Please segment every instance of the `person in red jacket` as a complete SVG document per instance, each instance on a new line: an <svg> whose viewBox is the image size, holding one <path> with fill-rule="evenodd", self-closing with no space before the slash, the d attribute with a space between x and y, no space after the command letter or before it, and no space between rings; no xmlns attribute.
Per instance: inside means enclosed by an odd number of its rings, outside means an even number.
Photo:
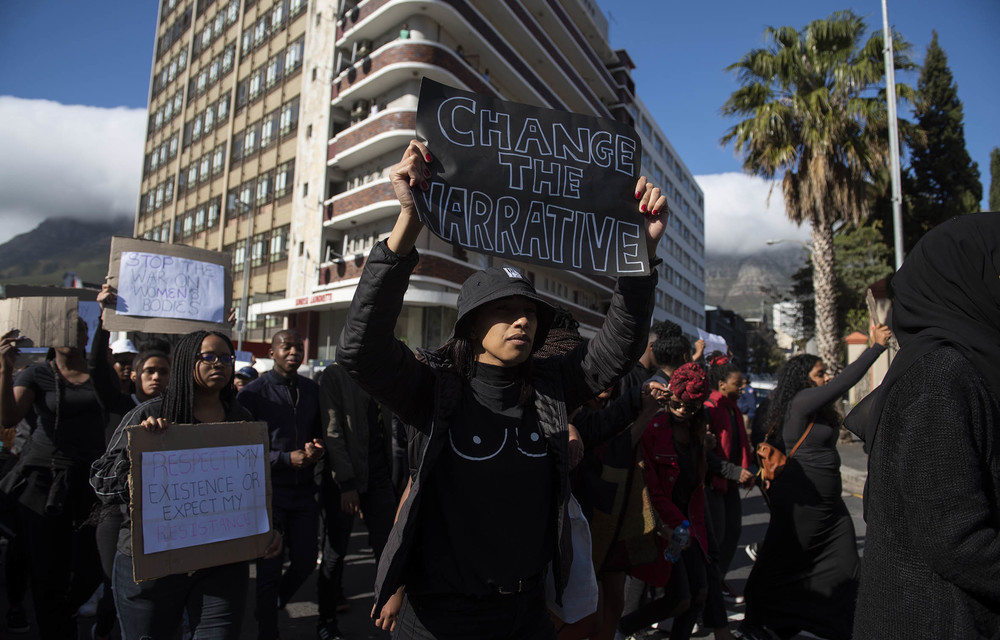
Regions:
<svg viewBox="0 0 1000 640"><path fill-rule="evenodd" d="M718 549L717 566L722 579L722 590L724 598L733 603L741 603L744 598L731 590L724 582L740 538L742 511L737 488L752 482L754 475L751 469L753 457L750 451L742 414L737 404L745 383L744 375L728 356L720 356L712 359L708 374L708 380L711 392L705 406L708 413L709 428L716 438L716 446L708 454L710 485L706 493L711 527Z"/></svg>
<svg viewBox="0 0 1000 640"><path fill-rule="evenodd" d="M619 624L622 634L629 635L650 624L668 617L675 617L670 634L671 640L686 640L703 609L708 591L708 534L706 529L704 483L708 468L705 447L705 419L702 409L709 390L704 371L699 365L688 363L676 369L671 378L665 404L668 410L658 414L650 421L641 438L645 480L652 504L660 520L659 551L655 562L630 568L632 575L653 586L666 586L666 595L624 615ZM685 521L689 521L690 539L679 560L673 563L664 557L676 527ZM704 623L715 630L715 638L730 638L726 614L704 609Z"/></svg>

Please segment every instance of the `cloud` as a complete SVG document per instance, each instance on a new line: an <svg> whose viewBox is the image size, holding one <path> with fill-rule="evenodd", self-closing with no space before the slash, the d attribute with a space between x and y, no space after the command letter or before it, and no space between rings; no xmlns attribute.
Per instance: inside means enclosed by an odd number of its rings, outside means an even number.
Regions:
<svg viewBox="0 0 1000 640"><path fill-rule="evenodd" d="M768 240L778 239L808 242L810 238L809 224L798 227L785 216L781 185L776 183L768 205L768 195L772 183L761 178L736 172L696 176L697 181L705 196L705 231L707 252L740 255L755 253L765 248Z"/></svg>
<svg viewBox="0 0 1000 640"><path fill-rule="evenodd" d="M44 100L32 100L0 95L0 203L0 243L37 226L42 220L52 217L70 217L86 220L107 220L135 213L141 176L146 116L144 109L104 108L62 104Z"/></svg>

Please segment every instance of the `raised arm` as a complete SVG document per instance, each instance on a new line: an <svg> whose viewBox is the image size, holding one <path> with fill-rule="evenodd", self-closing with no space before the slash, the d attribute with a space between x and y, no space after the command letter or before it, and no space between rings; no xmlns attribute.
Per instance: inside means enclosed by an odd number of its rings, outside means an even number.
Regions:
<svg viewBox="0 0 1000 640"><path fill-rule="evenodd" d="M656 248L665 230L668 213L665 196L661 195L660 190L641 177L636 185L635 200L630 206L636 206L645 220L645 234L651 272L647 275L619 277L605 321L597 335L581 350L576 350L561 361L567 409L571 411L613 384L625 374L639 358L646 346L653 306L653 297L658 275L655 265Z"/></svg>
<svg viewBox="0 0 1000 640"><path fill-rule="evenodd" d="M872 326L870 334L873 344L837 376L824 385L803 390L796 395L791 404L791 410L801 415L808 415L814 413L843 395L857 383L885 350L885 346L891 334L887 326L883 324Z"/></svg>
<svg viewBox="0 0 1000 640"><path fill-rule="evenodd" d="M433 374L427 366L417 361L410 349L393 335L410 276L419 258L413 244L423 225L418 218L409 187L428 188L424 179L429 173L425 163L430 154L422 143L413 139L407 148L401 161L390 170L391 181L401 209L390 237L374 246L367 260L338 343L337 360L362 388L375 398L389 407L407 423L419 429L426 428L433 398Z"/></svg>

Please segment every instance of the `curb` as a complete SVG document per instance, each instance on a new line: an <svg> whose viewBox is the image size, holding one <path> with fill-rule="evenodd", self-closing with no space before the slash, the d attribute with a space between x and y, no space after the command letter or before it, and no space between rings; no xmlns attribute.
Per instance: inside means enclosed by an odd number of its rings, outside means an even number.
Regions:
<svg viewBox="0 0 1000 640"><path fill-rule="evenodd" d="M867 475L867 470L860 470L850 467L842 465L840 470L842 481L843 490L858 496L863 496Z"/></svg>

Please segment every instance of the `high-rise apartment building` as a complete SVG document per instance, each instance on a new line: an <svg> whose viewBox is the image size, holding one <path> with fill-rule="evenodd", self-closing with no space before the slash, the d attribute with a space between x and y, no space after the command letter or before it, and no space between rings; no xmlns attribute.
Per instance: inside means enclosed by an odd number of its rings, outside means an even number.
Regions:
<svg viewBox="0 0 1000 640"><path fill-rule="evenodd" d="M422 77L502 99L617 119L637 127L644 142L643 170L666 189L673 214L669 236L661 246L663 284L657 294L656 318L672 318L692 334L703 322L703 196L661 130L637 100L627 53L609 47L605 18L592 0L203 0L162 0L151 81L146 156L135 232L138 237L232 251L234 259L234 299L240 307L249 302L249 341L262 342L281 325L295 326L306 336L310 357L331 358L365 258L373 243L387 236L399 211L387 175L414 133L418 89ZM494 259L455 248L424 231L417 243L422 258L412 278L396 331L413 346L438 346L451 330L458 289L466 276ZM572 311L587 333L599 326L613 287L611 279L522 264L541 294Z"/></svg>

